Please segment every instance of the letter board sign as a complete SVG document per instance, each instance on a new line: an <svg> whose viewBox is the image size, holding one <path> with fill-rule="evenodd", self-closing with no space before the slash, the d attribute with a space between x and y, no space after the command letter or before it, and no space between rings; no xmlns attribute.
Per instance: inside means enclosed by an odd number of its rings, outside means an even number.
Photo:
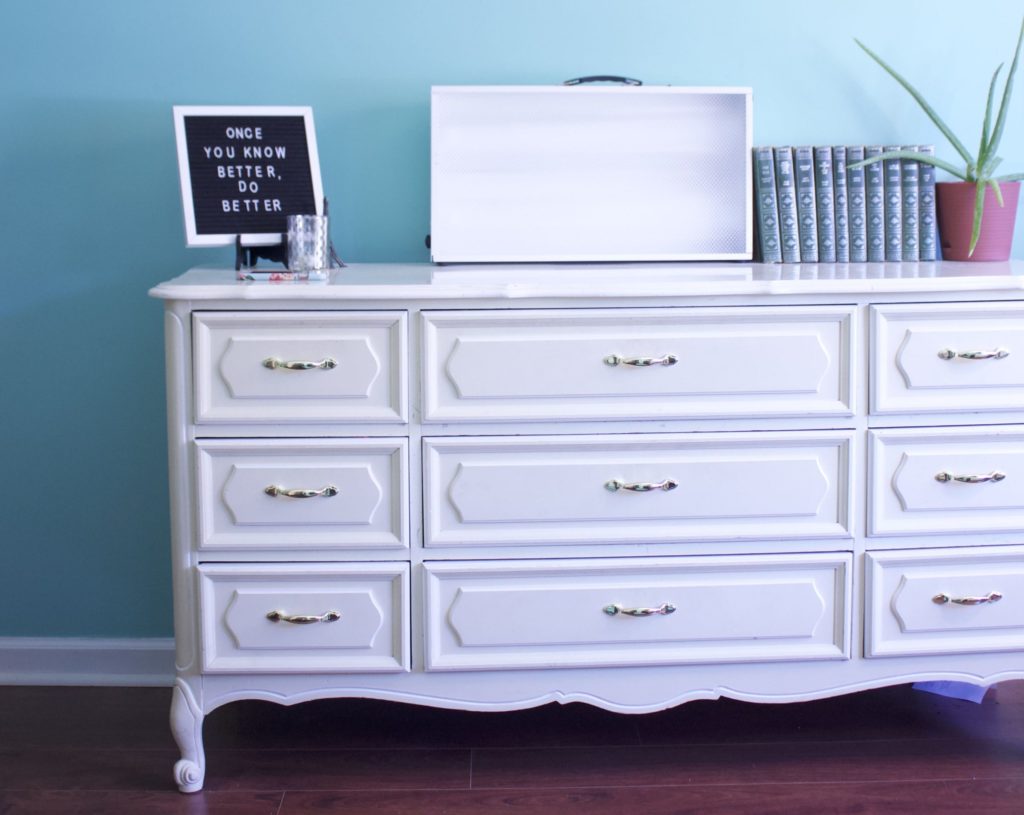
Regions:
<svg viewBox="0 0 1024 815"><path fill-rule="evenodd" d="M233 245L238 235L246 245L280 244L289 214L322 214L323 194L311 107L174 106L174 117L181 188L188 246Z"/></svg>

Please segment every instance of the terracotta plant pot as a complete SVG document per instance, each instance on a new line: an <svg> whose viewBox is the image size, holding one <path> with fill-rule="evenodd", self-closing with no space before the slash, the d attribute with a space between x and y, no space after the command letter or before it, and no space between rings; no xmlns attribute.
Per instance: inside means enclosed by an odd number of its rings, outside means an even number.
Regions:
<svg viewBox="0 0 1024 815"><path fill-rule="evenodd" d="M976 184L969 182L938 182L936 186L938 227L943 259L966 261L1005 261L1010 257L1020 186L1020 182L1000 182L1004 205L1000 207L992 189L986 187L982 223L978 242L972 255L968 257L968 253L973 225Z"/></svg>

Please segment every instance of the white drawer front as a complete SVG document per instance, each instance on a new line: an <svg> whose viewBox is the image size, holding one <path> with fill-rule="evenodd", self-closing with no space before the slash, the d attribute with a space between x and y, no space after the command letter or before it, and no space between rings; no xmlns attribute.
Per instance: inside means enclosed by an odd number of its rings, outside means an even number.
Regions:
<svg viewBox="0 0 1024 815"><path fill-rule="evenodd" d="M406 316L404 312L201 312L193 314L195 415L196 423L252 422L299 423L322 422L404 422L406 418Z"/></svg>
<svg viewBox="0 0 1024 815"><path fill-rule="evenodd" d="M278 672L282 673L403 671L409 668L408 598L409 594L408 563L325 564L318 563L302 565L288 564L244 565L206 564L199 567L202 662L205 672ZM323 618L307 624L293 623L284 618ZM267 616L274 612L280 617L274 621Z"/></svg>
<svg viewBox="0 0 1024 815"><path fill-rule="evenodd" d="M839 537L849 536L849 432L815 432L546 437L434 438L424 441L426 546L466 546L557 543L573 544L692 540ZM662 485L645 492L629 488Z"/></svg>
<svg viewBox="0 0 1024 815"><path fill-rule="evenodd" d="M848 658L850 556L846 553L723 557L425 563L427 606L427 669L458 670L834 659ZM629 611L654 611L647 616L632 616Z"/></svg>
<svg viewBox="0 0 1024 815"><path fill-rule="evenodd" d="M1024 429L1019 426L993 427L984 428L952 428L873 431L869 433L871 455L869 533L873 535L896 535L926 533L953 533L1024 530Z"/></svg>
<svg viewBox="0 0 1024 815"><path fill-rule="evenodd" d="M386 439L200 440L195 443L198 502L198 549L209 551L256 549L294 550L299 549L399 548L408 546L407 440Z"/></svg>
<svg viewBox="0 0 1024 815"><path fill-rule="evenodd" d="M1024 546L876 552L866 555L868 585L865 654L872 657L1016 650L1024 649Z"/></svg>
<svg viewBox="0 0 1024 815"><path fill-rule="evenodd" d="M890 305L872 307L872 412L879 414L927 412L1019 410L1024 403L1024 303Z"/></svg>
<svg viewBox="0 0 1024 815"><path fill-rule="evenodd" d="M424 421L476 421L822 415L851 416L851 309L847 307L768 307L762 308L627 309L571 311L550 310L437 312L424 314ZM632 365L628 361L657 361L648 365Z"/></svg>

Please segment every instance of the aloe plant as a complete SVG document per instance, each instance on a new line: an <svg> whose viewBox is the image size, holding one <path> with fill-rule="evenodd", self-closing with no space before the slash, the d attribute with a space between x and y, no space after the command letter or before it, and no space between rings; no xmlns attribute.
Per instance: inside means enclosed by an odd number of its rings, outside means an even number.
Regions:
<svg viewBox="0 0 1024 815"><path fill-rule="evenodd" d="M1000 105L993 125L992 112L998 78L1003 66L999 65L993 74L989 87L979 148L976 157L970 152L917 90L901 75L868 47L855 38L857 45L861 48L909 92L962 158L966 166L961 168L933 156L912 151L889 151L849 166L855 168L882 160L901 158L912 159L933 165L964 181L976 184L976 191L972 234L968 254L972 255L980 235L986 187L991 187L1000 206L1004 205L999 183L1024 180L1024 173L996 176L992 175L1002 160L997 154L1006 120L1016 72L1024 40L1024 19L1021 28L1012 62L1004 84Z"/></svg>

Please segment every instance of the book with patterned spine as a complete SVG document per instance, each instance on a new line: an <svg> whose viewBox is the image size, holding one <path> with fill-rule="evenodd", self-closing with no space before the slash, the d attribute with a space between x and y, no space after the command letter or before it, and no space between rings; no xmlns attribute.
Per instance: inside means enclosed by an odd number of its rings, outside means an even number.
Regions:
<svg viewBox="0 0 1024 815"><path fill-rule="evenodd" d="M816 206L818 241L818 258L820 262L832 263L836 262L836 236L834 190L833 178L834 174L832 148L827 146L814 147L815 202Z"/></svg>
<svg viewBox="0 0 1024 815"><path fill-rule="evenodd" d="M866 229L867 247L867 261L872 262L885 261L884 169L881 162L875 162L864 167L865 175L866 208L867 218ZM867 146L865 150L865 159L884 153L882 146Z"/></svg>
<svg viewBox="0 0 1024 815"><path fill-rule="evenodd" d="M919 237L919 252L921 261L935 261L938 257L938 242L936 212L935 181L935 166L921 162L919 168L918 213ZM936 149L931 145L918 146L918 151L924 154L934 155Z"/></svg>
<svg viewBox="0 0 1024 815"><path fill-rule="evenodd" d="M848 198L846 164L847 148L843 146L836 146L832 148L833 154L833 175L835 210L836 248L836 260L842 263L850 262L848 210Z"/></svg>
<svg viewBox="0 0 1024 815"><path fill-rule="evenodd" d="M759 255L762 262L769 263L782 262L782 254L775 175L774 158L771 147L755 147L753 151L755 192L757 204L756 209L756 222L758 238Z"/></svg>
<svg viewBox="0 0 1024 815"><path fill-rule="evenodd" d="M777 195L779 212L780 235L783 261L787 263L797 263L801 261L797 212L793 149L788 146L774 147Z"/></svg>
<svg viewBox="0 0 1024 815"><path fill-rule="evenodd" d="M815 195L815 181L813 148L808 146L794 148L794 167L800 247L800 262L818 262L818 244L817 215Z"/></svg>
<svg viewBox="0 0 1024 815"><path fill-rule="evenodd" d="M885 261L901 261L903 256L903 233L902 226L903 220L902 197L902 163L900 159L887 159L882 162L884 166L884 182L885 252ZM885 152L899 151L902 147L889 145L884 148Z"/></svg>
<svg viewBox="0 0 1024 815"><path fill-rule="evenodd" d="M902 229L902 261L915 262L920 259L919 252L919 173L920 163L913 159L901 159ZM917 151L917 146L903 146L903 151Z"/></svg>
<svg viewBox="0 0 1024 815"><path fill-rule="evenodd" d="M846 178L848 209L849 239L850 262L867 262L867 239L866 226L867 222L865 186L865 167L859 167L851 170L850 165L863 160L865 156L863 146L847 146L846 151Z"/></svg>

